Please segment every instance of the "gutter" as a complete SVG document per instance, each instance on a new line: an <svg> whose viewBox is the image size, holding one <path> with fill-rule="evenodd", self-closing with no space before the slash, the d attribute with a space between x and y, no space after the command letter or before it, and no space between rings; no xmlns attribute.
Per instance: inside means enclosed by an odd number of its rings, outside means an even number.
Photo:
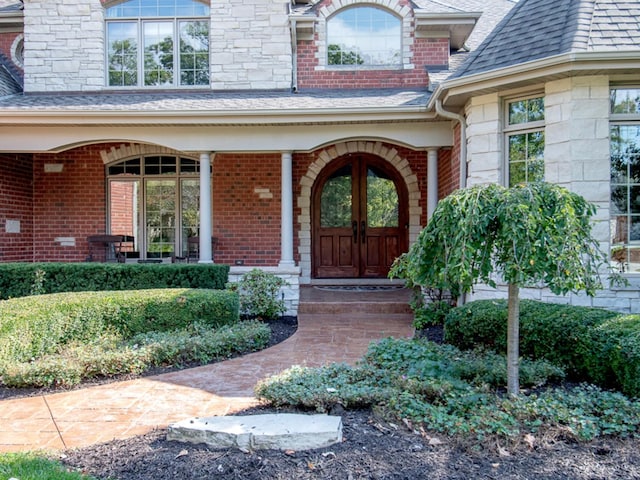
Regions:
<svg viewBox="0 0 640 480"><path fill-rule="evenodd" d="M459 122L460 126L460 150L459 159L460 169L459 188L465 188L467 179L467 144L466 121L463 115L448 111L445 110L442 105L442 100L438 97L435 104L436 113L445 118Z"/></svg>

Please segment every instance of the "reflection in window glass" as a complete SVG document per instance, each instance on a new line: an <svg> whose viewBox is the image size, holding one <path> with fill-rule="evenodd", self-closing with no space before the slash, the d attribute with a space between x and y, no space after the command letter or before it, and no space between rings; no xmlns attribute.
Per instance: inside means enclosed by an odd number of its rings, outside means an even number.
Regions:
<svg viewBox="0 0 640 480"><path fill-rule="evenodd" d="M209 7L203 3L191 0L130 0L107 9L107 18L153 17L163 17L190 16L192 17L209 15Z"/></svg>
<svg viewBox="0 0 640 480"><path fill-rule="evenodd" d="M380 170L369 167L367 175L367 218L368 226L372 228L381 227L398 227L399 223L399 201L396 187L393 181Z"/></svg>
<svg viewBox="0 0 640 480"><path fill-rule="evenodd" d="M508 116L509 120L509 125L513 125L527 123L544 120L544 100L541 96L537 98L535 98L510 102L508 106L509 112Z"/></svg>
<svg viewBox="0 0 640 480"><path fill-rule="evenodd" d="M508 138L509 150L509 186L513 186L521 183L525 183L544 180L544 131L536 131L527 133L510 135Z"/></svg>
<svg viewBox="0 0 640 480"><path fill-rule="evenodd" d="M111 233L134 237L136 258L163 258L168 259L176 253L183 254L187 248L186 238L199 235L199 211L200 197L199 164L197 160L166 155L148 155L119 162L108 166L107 171L109 179L109 216Z"/></svg>
<svg viewBox="0 0 640 480"><path fill-rule="evenodd" d="M145 86L158 85L173 85L173 24L169 22L146 22L143 24L144 32L144 82Z"/></svg>
<svg viewBox="0 0 640 480"><path fill-rule="evenodd" d="M610 131L611 155L611 255L614 263L620 271L629 272L640 272L640 125L612 125ZM612 101L612 108L615 110L616 106Z"/></svg>
<svg viewBox="0 0 640 480"><path fill-rule="evenodd" d="M355 7L342 10L327 22L328 65L398 66L402 64L401 51L401 21L393 15L381 9L373 7Z"/></svg>
<svg viewBox="0 0 640 480"><path fill-rule="evenodd" d="M210 82L209 49L209 7L205 4L189 0L131 0L106 9L106 16L108 76L107 81L109 86L129 87L134 86L153 86L157 87L178 86L207 86Z"/></svg>
<svg viewBox="0 0 640 480"><path fill-rule="evenodd" d="M108 77L109 85L114 86L133 86L137 85L138 79L138 49L137 24L133 22L108 23L107 28L108 62Z"/></svg>
<svg viewBox="0 0 640 480"><path fill-rule="evenodd" d="M209 27L208 22L193 22L182 21L180 24L179 66L180 64L181 85L209 85Z"/></svg>
<svg viewBox="0 0 640 480"><path fill-rule="evenodd" d="M336 171L324 184L321 195L320 220L321 227L346 227L350 226L352 219L352 167L350 164Z"/></svg>
<svg viewBox="0 0 640 480"><path fill-rule="evenodd" d="M610 98L611 104L611 113L616 114L640 114L640 89L632 88L625 88L623 89L615 89L611 90Z"/></svg>

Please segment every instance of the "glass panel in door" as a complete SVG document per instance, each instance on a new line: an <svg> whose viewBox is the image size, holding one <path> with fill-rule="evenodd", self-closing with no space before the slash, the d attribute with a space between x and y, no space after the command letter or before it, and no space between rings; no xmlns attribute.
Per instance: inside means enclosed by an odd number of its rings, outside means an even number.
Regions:
<svg viewBox="0 0 640 480"><path fill-rule="evenodd" d="M146 185L146 202L147 258L163 258L172 257L174 254L176 235L176 180L147 180Z"/></svg>
<svg viewBox="0 0 640 480"><path fill-rule="evenodd" d="M369 166L367 172L367 222L369 228L398 227L399 202L397 190L394 181L387 175L379 169Z"/></svg>
<svg viewBox="0 0 640 480"><path fill-rule="evenodd" d="M335 172L326 182L322 191L321 200L320 219L321 227L326 228L330 228L349 227L352 220L352 165L348 164Z"/></svg>
<svg viewBox="0 0 640 480"><path fill-rule="evenodd" d="M140 181L114 181L110 181L110 220L109 218L110 232L113 235L122 235L124 240L120 250L127 258L135 258L139 257L141 233L140 228L141 197L140 193Z"/></svg>
<svg viewBox="0 0 640 480"><path fill-rule="evenodd" d="M199 180L195 179L181 180L181 201L182 215L181 213L182 227L181 244L182 256L188 256L188 243L187 239L191 237L195 237L199 235L199 205L200 199L199 184Z"/></svg>

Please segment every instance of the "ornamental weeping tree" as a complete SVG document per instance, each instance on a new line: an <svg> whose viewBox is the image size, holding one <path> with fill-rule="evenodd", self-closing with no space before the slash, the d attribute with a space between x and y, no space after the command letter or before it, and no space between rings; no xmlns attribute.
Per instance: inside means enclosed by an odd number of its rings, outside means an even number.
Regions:
<svg viewBox="0 0 640 480"><path fill-rule="evenodd" d="M601 286L600 270L608 262L591 233L591 219L597 208L579 195L559 186L543 182L536 182L508 188L493 184L461 189L439 202L432 218L408 252L397 260L390 275L407 279L412 284L470 293L474 284L481 282L496 288L496 278L500 278L508 284L507 389L510 394L517 395L519 391L519 288L526 286L545 286L558 295L583 291L592 297Z"/></svg>

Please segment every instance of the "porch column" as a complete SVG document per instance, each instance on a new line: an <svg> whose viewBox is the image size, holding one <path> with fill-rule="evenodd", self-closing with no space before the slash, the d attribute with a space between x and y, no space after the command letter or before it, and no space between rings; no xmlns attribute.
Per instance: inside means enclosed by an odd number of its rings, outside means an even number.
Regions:
<svg viewBox="0 0 640 480"><path fill-rule="evenodd" d="M438 148L431 148L427 150L427 214L428 220L430 220L436 208L438 201Z"/></svg>
<svg viewBox="0 0 640 480"><path fill-rule="evenodd" d="M213 263L212 254L212 224L211 219L212 215L211 196L211 152L202 152L200 155L200 219L199 245L199 263Z"/></svg>
<svg viewBox="0 0 640 480"><path fill-rule="evenodd" d="M293 193L292 184L293 180L292 171L292 152L282 152L281 157L281 259L279 263L279 267L292 267L296 265L293 258Z"/></svg>

